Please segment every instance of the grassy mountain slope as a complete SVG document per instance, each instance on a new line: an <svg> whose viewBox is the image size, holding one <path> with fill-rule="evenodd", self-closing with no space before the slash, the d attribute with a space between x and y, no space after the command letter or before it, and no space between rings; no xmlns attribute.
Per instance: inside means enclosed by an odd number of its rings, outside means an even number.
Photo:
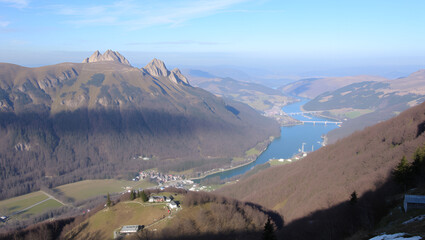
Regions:
<svg viewBox="0 0 425 240"><path fill-rule="evenodd" d="M128 193L120 197L119 201L109 207L98 206L86 214L62 220L49 221L18 231L0 234L0 239L8 239L13 236L20 239L46 239L50 237L54 239L113 239L113 232L118 230L125 225L144 225L143 230L136 235L126 237L123 239L259 239L262 234L264 225L269 217L276 230L282 228L284 219L275 212L251 203L247 203L206 193L188 192L182 190L168 189L164 192L156 192L152 195L172 197L181 207L168 211L167 203L155 203L143 202L139 197L131 201Z"/></svg>
<svg viewBox="0 0 425 240"><path fill-rule="evenodd" d="M341 140L336 143L322 148L310 154L306 158L291 164L268 169L239 182L223 188L217 191L222 194L246 201L252 201L272 209L276 210L284 216L287 223L308 216L316 211L329 208L347 201L350 195L355 190L361 198L367 192L380 188L385 182L394 188L390 180L390 173L404 155L410 160L416 148L425 145L425 102L404 112L394 118L365 129Z"/></svg>

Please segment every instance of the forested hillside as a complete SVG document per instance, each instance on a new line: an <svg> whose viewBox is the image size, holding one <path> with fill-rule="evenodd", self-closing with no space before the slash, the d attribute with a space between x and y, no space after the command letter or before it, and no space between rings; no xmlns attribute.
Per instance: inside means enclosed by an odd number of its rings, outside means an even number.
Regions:
<svg viewBox="0 0 425 240"><path fill-rule="evenodd" d="M104 55L95 54L85 63L66 63L36 68L27 68L11 64L0 64L0 199L25 193L39 188L43 185L49 187L89 178L104 178L125 177L146 168L159 167L162 171L195 169L201 171L230 164L232 157L243 156L244 152L273 135L279 135L279 127L277 123L260 115L253 109L241 103L223 100L201 89L192 87L178 69L169 71L163 62L155 59L142 69L134 68L120 55L108 50ZM141 157L148 157L149 161L144 161Z"/></svg>
<svg viewBox="0 0 425 240"><path fill-rule="evenodd" d="M408 161L413 161L414 152L425 145L425 102L402 113L397 117L365 129L341 140L336 143L322 148L310 154L306 158L288 165L270 168L237 183L223 188L217 191L221 194L246 201L252 201L277 211L285 217L285 222L292 226L298 226L299 239L305 239L314 235L319 239L324 235L331 234L346 236L357 229L357 224L368 227L372 227L383 213L387 204L391 202L387 197L401 190L399 185L392 181L391 172L405 155ZM356 192L363 201L360 213L356 221L347 217L349 209L344 207L353 192ZM326 229L318 235L319 229Z"/></svg>

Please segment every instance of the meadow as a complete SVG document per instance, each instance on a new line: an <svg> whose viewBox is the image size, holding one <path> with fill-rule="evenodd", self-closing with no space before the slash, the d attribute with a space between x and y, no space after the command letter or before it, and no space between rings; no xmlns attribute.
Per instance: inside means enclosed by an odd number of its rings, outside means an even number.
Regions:
<svg viewBox="0 0 425 240"><path fill-rule="evenodd" d="M107 193L115 193L122 192L126 191L126 188L138 189L141 188L145 189L146 188L156 186L155 184L150 182L146 180L138 181L130 181L110 179L104 179L102 180L87 180L69 184L63 185L55 188L59 192L65 196L78 201L83 200L102 195L107 195Z"/></svg>

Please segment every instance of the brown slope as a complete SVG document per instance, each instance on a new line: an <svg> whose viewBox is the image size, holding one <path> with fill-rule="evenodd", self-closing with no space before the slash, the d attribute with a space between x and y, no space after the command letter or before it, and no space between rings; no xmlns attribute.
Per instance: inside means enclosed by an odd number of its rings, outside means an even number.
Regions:
<svg viewBox="0 0 425 240"><path fill-rule="evenodd" d="M400 78L395 80L389 81L392 90L400 92L400 94L413 93L411 94L425 95L425 69L421 69L421 70L415 72L404 78Z"/></svg>
<svg viewBox="0 0 425 240"><path fill-rule="evenodd" d="M221 189L219 193L246 201L250 201L278 211L284 216L286 223L306 216L317 210L325 209L347 200L352 192L356 191L360 196L367 191L376 189L383 182L389 180L391 171L404 155L410 159L417 147L425 143L424 125L425 121L425 102L404 112L394 118L365 129L341 140L336 143L322 148L299 161L285 166L270 168L236 184Z"/></svg>

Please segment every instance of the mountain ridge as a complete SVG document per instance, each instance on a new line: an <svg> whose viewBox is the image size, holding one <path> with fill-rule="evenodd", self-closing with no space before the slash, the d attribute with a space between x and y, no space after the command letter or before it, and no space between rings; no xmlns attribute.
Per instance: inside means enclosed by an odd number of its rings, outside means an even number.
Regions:
<svg viewBox="0 0 425 240"><path fill-rule="evenodd" d="M132 172L147 168L158 167L164 172L174 169L183 171L191 169L193 174L229 164L233 157L244 155L245 151L270 137L279 135L279 126L274 120L265 118L246 105L229 100L223 100L204 90L190 86L176 70L170 72L165 68L166 75L151 76L147 71L114 61L85 63L65 63L35 68L28 68L10 64L0 64L0 155L7 164L7 169L0 169L0 198L26 193L47 184L52 186L89 178L106 178L126 176L128 172ZM132 158L139 155L150 156L154 161L141 161ZM174 81L174 76L180 80Z"/></svg>

